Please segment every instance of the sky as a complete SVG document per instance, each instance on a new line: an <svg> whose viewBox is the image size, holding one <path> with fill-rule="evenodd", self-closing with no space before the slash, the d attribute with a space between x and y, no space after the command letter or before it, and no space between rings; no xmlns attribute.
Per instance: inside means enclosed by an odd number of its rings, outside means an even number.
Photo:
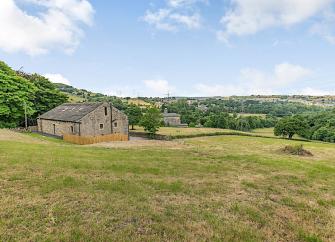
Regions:
<svg viewBox="0 0 335 242"><path fill-rule="evenodd" d="M217 96L270 94L335 95L335 0L109 0L0 0L0 58L15 69L21 69L26 72L42 74L54 82L59 82L101 93L120 96L165 96L169 93L173 96Z"/></svg>

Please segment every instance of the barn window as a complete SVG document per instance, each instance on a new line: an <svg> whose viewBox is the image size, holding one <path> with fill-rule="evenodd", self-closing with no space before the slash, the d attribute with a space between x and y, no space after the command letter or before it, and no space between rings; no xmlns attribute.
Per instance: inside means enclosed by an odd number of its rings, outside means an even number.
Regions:
<svg viewBox="0 0 335 242"><path fill-rule="evenodd" d="M74 133L74 128L75 127L71 126L71 132Z"/></svg>
<svg viewBox="0 0 335 242"><path fill-rule="evenodd" d="M100 124L100 130L104 129L104 124Z"/></svg>
<svg viewBox="0 0 335 242"><path fill-rule="evenodd" d="M106 116L108 115L108 111L106 106L104 109L105 113L105 117Z"/></svg>
<svg viewBox="0 0 335 242"><path fill-rule="evenodd" d="M118 125L118 123L116 121L114 124L114 127L117 127Z"/></svg>

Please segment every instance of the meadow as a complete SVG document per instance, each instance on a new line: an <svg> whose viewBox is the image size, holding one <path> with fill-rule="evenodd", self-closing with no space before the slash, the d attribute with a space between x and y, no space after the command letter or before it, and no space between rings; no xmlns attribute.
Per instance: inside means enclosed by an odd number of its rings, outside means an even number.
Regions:
<svg viewBox="0 0 335 242"><path fill-rule="evenodd" d="M203 135L204 136L208 135L223 134L237 133L238 134L250 134L252 133L239 131L229 129L209 128L193 128L189 127L185 128L173 127L161 127L157 133L157 134L172 137L179 137L179 138L191 136L199 136ZM131 130L129 131L136 132L145 132L144 128L139 126L135 126L135 130Z"/></svg>
<svg viewBox="0 0 335 242"><path fill-rule="evenodd" d="M34 135L17 134L6 130L0 130L0 241L7 241L335 241L335 144L329 144L254 137L228 136L202 137L182 140L177 143L173 141L164 141L166 145L149 143L141 147L111 148L71 145L61 141ZM303 157L284 154L280 150L284 145L303 144L305 148L313 153L313 157Z"/></svg>

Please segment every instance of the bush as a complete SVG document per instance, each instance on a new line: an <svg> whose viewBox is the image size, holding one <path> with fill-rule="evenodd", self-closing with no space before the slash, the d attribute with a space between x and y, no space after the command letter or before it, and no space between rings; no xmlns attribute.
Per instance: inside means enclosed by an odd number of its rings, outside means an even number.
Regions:
<svg viewBox="0 0 335 242"><path fill-rule="evenodd" d="M313 156L313 154L309 151L305 150L302 144L298 145L293 145L295 146L290 145L286 146L282 149L282 152L286 153L286 154L302 156Z"/></svg>
<svg viewBox="0 0 335 242"><path fill-rule="evenodd" d="M189 125L190 128L195 128L196 126L197 125L193 122L192 121Z"/></svg>

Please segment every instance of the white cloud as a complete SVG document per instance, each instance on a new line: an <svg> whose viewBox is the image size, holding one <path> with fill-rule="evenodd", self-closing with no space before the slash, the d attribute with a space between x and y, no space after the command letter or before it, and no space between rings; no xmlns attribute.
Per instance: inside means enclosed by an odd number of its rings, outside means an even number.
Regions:
<svg viewBox="0 0 335 242"><path fill-rule="evenodd" d="M335 21L335 13L331 11L327 11L322 15L324 16L322 21L314 24L312 26L310 29L310 31L312 34L320 36L327 41L332 44L335 44L335 33L334 29Z"/></svg>
<svg viewBox="0 0 335 242"><path fill-rule="evenodd" d="M169 6L173 7L174 8L178 8L182 7L191 6L197 3L208 3L208 0L168 0L167 2Z"/></svg>
<svg viewBox="0 0 335 242"><path fill-rule="evenodd" d="M219 40L228 41L230 36L236 35L237 36L249 35L273 27L289 27L293 25L301 23L306 20L321 13L329 8L334 1L335 0L254 0L231 0L232 4L230 8L222 18L221 20L224 30L218 31L217 35Z"/></svg>
<svg viewBox="0 0 335 242"><path fill-rule="evenodd" d="M167 93L175 90L175 87L170 85L168 81L164 80L145 80L143 81L146 87L150 89L150 90L155 92L153 96L163 96L167 94Z"/></svg>
<svg viewBox="0 0 335 242"><path fill-rule="evenodd" d="M78 45L83 34L81 25L91 25L94 12L93 8L88 0L21 0L24 4L28 4L33 7L38 7L39 11L34 15L28 14L23 8L18 6L18 0L0 0L0 49L9 52L24 52L30 55L35 55L47 53L50 49L61 49L67 52L73 52Z"/></svg>
<svg viewBox="0 0 335 242"><path fill-rule="evenodd" d="M199 14L189 15L191 16L185 15L177 14L173 14L169 17L177 23L181 24L185 26L189 29L195 29L200 28L201 24L201 17Z"/></svg>
<svg viewBox="0 0 335 242"><path fill-rule="evenodd" d="M312 71L299 65L295 65L288 63L283 63L275 66L273 72L274 73L266 73L253 68L246 68L241 70L241 74L242 80L249 84L250 86L262 89L264 88L269 89L285 87L300 81L302 81L309 77L312 73Z"/></svg>
<svg viewBox="0 0 335 242"><path fill-rule="evenodd" d="M307 88L302 89L299 94L303 95L316 96L322 96L331 95L335 95L335 89L333 90L325 90L309 87L305 87Z"/></svg>
<svg viewBox="0 0 335 242"><path fill-rule="evenodd" d="M70 85L70 81L60 74L56 74L49 73L42 75L51 81L51 82L56 83L60 83Z"/></svg>
<svg viewBox="0 0 335 242"><path fill-rule="evenodd" d="M195 85L195 89L200 95L209 96L221 96L240 95L263 94L263 95L276 94L282 92L282 88L293 87L291 86L295 84L305 80L310 77L313 72L310 70L299 65L295 65L287 63L283 63L275 66L273 71L269 73L252 68L245 68L240 71L240 81L234 84L217 84L213 85L203 84L202 83Z"/></svg>
<svg viewBox="0 0 335 242"><path fill-rule="evenodd" d="M168 0L166 6L157 10L147 10L145 16L141 19L158 30L175 31L179 30L180 28L195 29L199 29L202 25L202 18L198 11L196 10L195 6L199 3L208 3L208 0Z"/></svg>
<svg viewBox="0 0 335 242"><path fill-rule="evenodd" d="M199 95L196 96L222 96L241 95L245 95L245 89L238 85L234 85L228 84L229 85L224 84L220 84L210 85L201 83L194 86L195 89L197 94Z"/></svg>

